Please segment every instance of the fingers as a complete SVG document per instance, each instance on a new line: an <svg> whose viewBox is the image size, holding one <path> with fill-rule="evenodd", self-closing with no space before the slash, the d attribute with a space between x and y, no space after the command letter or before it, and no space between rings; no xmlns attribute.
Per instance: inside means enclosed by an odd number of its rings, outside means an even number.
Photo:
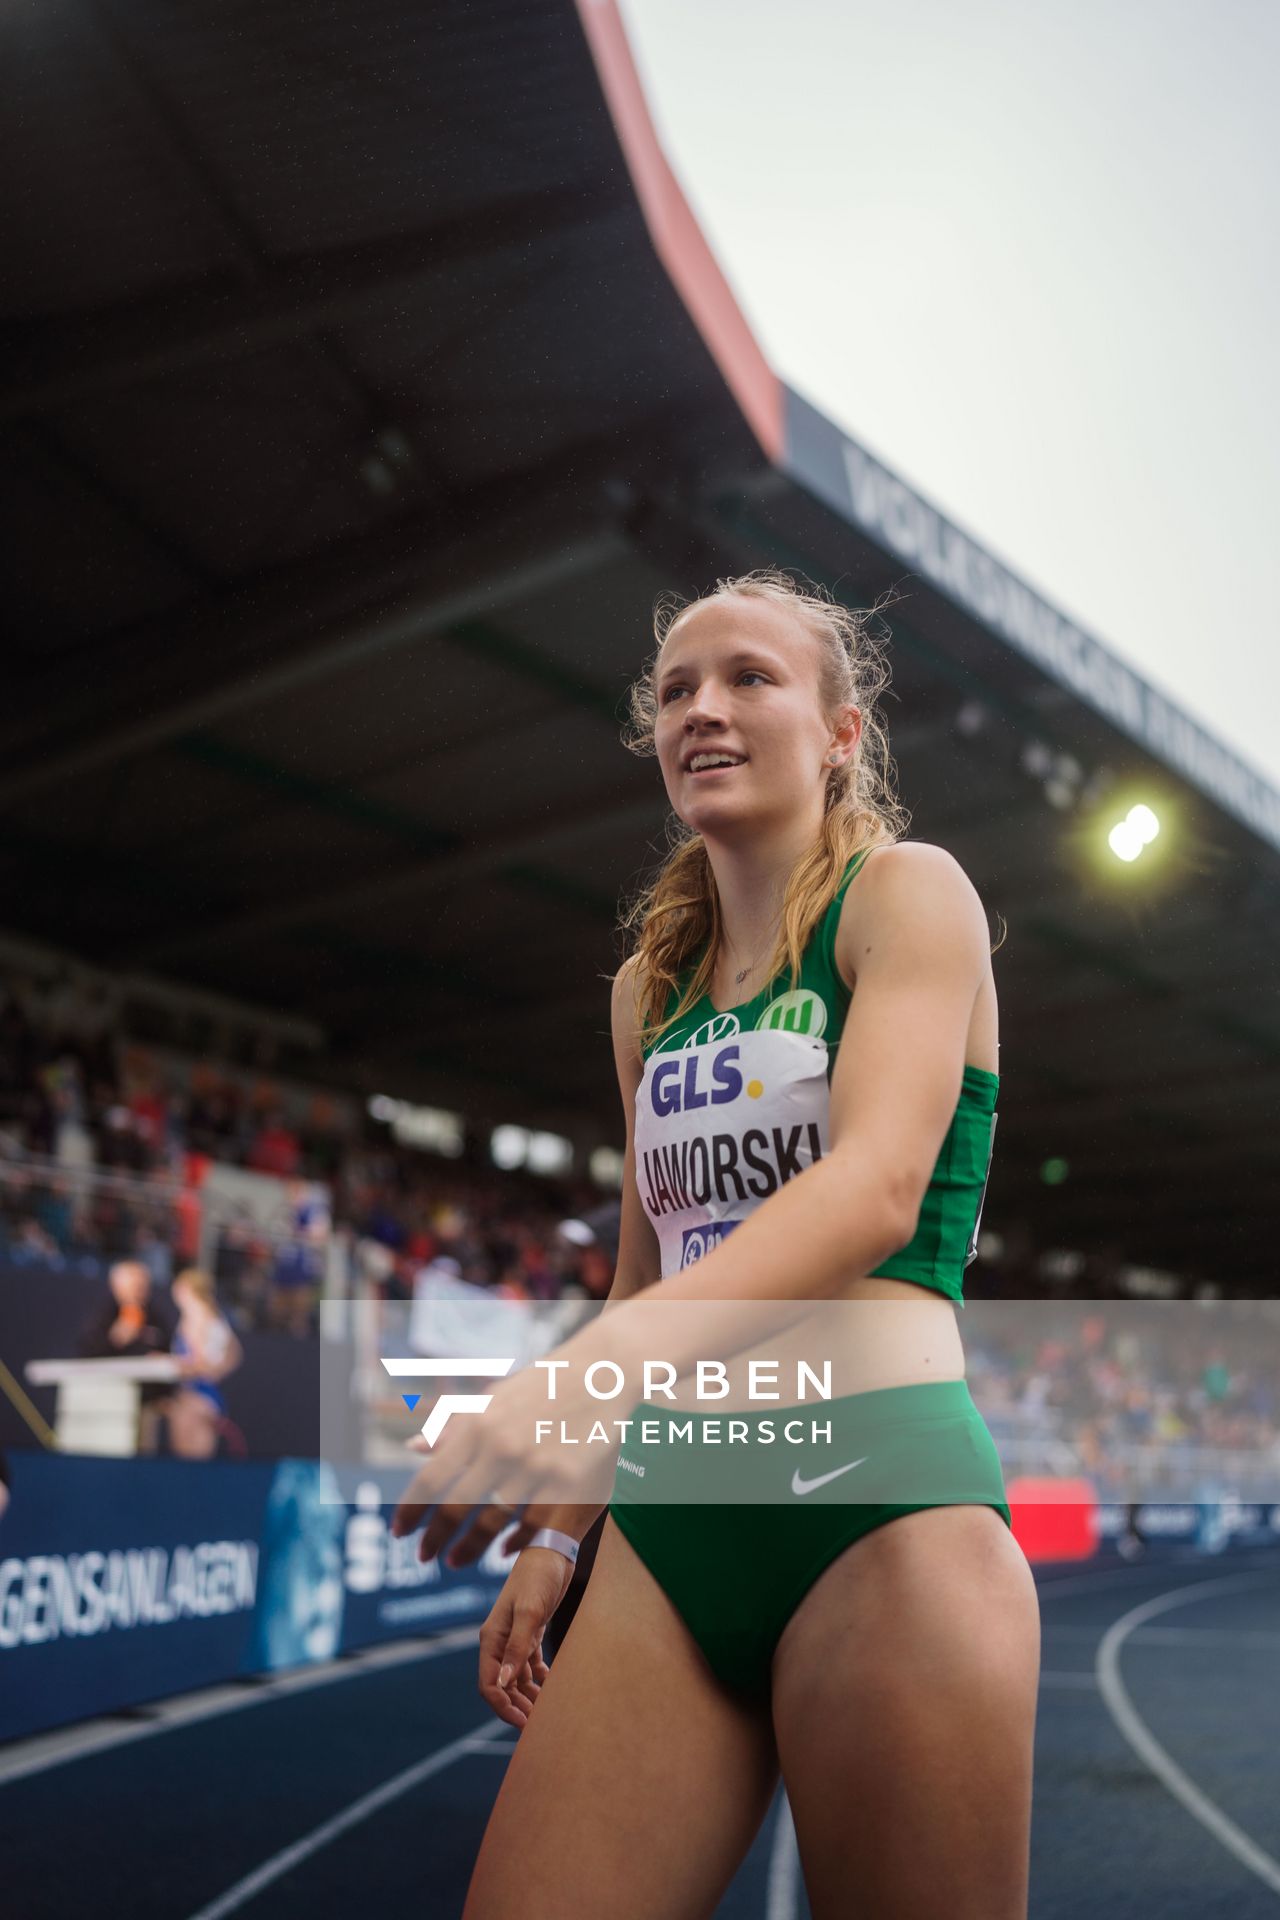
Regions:
<svg viewBox="0 0 1280 1920"><path fill-rule="evenodd" d="M495 1681L481 1686L480 1691L495 1713L508 1724L522 1727L531 1713L538 1697L541 1683L534 1681L527 1662L521 1674L513 1675L504 1688Z"/></svg>
<svg viewBox="0 0 1280 1920"><path fill-rule="evenodd" d="M521 1729L527 1720L528 1712L522 1708L518 1708L507 1695L495 1687L482 1686L480 1690L481 1696L497 1718L507 1724Z"/></svg>
<svg viewBox="0 0 1280 1920"><path fill-rule="evenodd" d="M425 1562L438 1554L470 1512L489 1515L477 1537L480 1545L467 1553L466 1560L477 1558L524 1504L524 1497L503 1485L493 1466L480 1461L462 1462L455 1451L445 1454L438 1450L416 1472L397 1505L390 1526L394 1537L404 1537L426 1522L417 1557Z"/></svg>
<svg viewBox="0 0 1280 1920"><path fill-rule="evenodd" d="M480 1691L495 1713L512 1726L524 1726L547 1679L547 1664L540 1655L547 1623L542 1619L540 1607L516 1607L506 1633L504 1619L493 1619L493 1628L482 1635L480 1659Z"/></svg>
<svg viewBox="0 0 1280 1920"><path fill-rule="evenodd" d="M427 1522L418 1550L418 1559L425 1562L448 1547L443 1562L451 1568L471 1564L487 1552L496 1538L510 1526L513 1516L510 1510L501 1504L484 1504L477 1509L452 1501L436 1508Z"/></svg>
<svg viewBox="0 0 1280 1920"><path fill-rule="evenodd" d="M496 1539L510 1528L513 1516L508 1508L495 1504L482 1509L449 1548L444 1557L444 1564L452 1568L469 1565L486 1554ZM508 1555L517 1550L508 1544L506 1551Z"/></svg>
<svg viewBox="0 0 1280 1920"><path fill-rule="evenodd" d="M515 1690L505 1691L494 1684L481 1686L479 1692L497 1718L519 1730L525 1725L536 1701L536 1693Z"/></svg>
<svg viewBox="0 0 1280 1920"><path fill-rule="evenodd" d="M432 1506L441 1499L448 1489L449 1481L445 1476L439 1459L433 1456L413 1477L397 1505L391 1521L391 1532L394 1537L403 1537L411 1533L421 1524Z"/></svg>
<svg viewBox="0 0 1280 1920"><path fill-rule="evenodd" d="M391 1524L393 1537L403 1537L411 1533L426 1520L430 1530L434 1513L441 1510L441 1503L448 1497L451 1511L457 1516L442 1535L437 1527L432 1534L432 1545L428 1552L419 1549L419 1559L430 1559L452 1534L459 1522L472 1508L486 1502L488 1490L475 1470L468 1470L465 1462L443 1440L414 1475L396 1507Z"/></svg>
<svg viewBox="0 0 1280 1920"><path fill-rule="evenodd" d="M547 1671L544 1665L540 1677L535 1673L531 1659L525 1659L517 1673L515 1666L518 1637L512 1626L512 1613L508 1606L499 1605L481 1630L480 1651L479 1692L496 1716L507 1723L521 1729L532 1711ZM521 1631L526 1637L530 1631L526 1626Z"/></svg>
<svg viewBox="0 0 1280 1920"><path fill-rule="evenodd" d="M526 1663L523 1673L512 1683L511 1699L514 1709L527 1719L537 1701L541 1684L531 1678L529 1663Z"/></svg>

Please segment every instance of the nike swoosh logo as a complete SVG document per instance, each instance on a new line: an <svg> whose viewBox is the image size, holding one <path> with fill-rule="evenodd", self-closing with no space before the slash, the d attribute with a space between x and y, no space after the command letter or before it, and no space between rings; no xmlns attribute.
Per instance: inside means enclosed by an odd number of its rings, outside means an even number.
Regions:
<svg viewBox="0 0 1280 1920"><path fill-rule="evenodd" d="M800 1496L807 1494L861 1465L870 1456L864 1456L860 1459L808 1481L803 1481L797 1468L794 1472L791 1485L793 1493Z"/></svg>

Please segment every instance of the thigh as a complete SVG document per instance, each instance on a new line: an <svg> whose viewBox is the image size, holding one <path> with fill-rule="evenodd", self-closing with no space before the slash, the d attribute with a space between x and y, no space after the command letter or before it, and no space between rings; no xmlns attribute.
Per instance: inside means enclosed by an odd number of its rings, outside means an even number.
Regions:
<svg viewBox="0 0 1280 1920"><path fill-rule="evenodd" d="M761 1825L775 1788L779 1768L768 1707L738 1701L710 1675L682 1619L611 1518L604 1527L589 1587L513 1753L481 1846L463 1920L691 1920L711 1915Z"/></svg>
<svg viewBox="0 0 1280 1920"><path fill-rule="evenodd" d="M184 1390L180 1390L166 1404L171 1448L177 1452L186 1452L191 1428L190 1407L190 1395Z"/></svg>
<svg viewBox="0 0 1280 1920"><path fill-rule="evenodd" d="M188 1389L179 1397L182 1404L181 1429L186 1457L199 1458L211 1458L216 1451L219 1412L205 1395Z"/></svg>
<svg viewBox="0 0 1280 1920"><path fill-rule="evenodd" d="M1034 1728L1039 1666L1039 1614L1034 1582L1025 1558L998 1512L979 1505L946 1505L894 1517L845 1550L810 1589L781 1636L773 1661L774 1725L814 1920L867 1911L884 1920L1021 1920L1026 1915Z"/></svg>

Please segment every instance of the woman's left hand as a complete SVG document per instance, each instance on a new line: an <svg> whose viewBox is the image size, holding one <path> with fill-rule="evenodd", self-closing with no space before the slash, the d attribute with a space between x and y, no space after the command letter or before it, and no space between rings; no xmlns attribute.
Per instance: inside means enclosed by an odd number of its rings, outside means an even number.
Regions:
<svg viewBox="0 0 1280 1920"><path fill-rule="evenodd" d="M531 1509L535 1499L541 1507L580 1504L596 1511L609 1499L617 1453L617 1442L586 1442L592 1423L630 1411L621 1400L603 1403L587 1395L574 1365L556 1374L556 1398L549 1398L547 1372L531 1365L495 1387L488 1408L480 1415L455 1412L399 1501L390 1527L394 1537L406 1536L427 1519L417 1557L424 1562L434 1558L471 1519L445 1561L453 1567L473 1562L517 1516L521 1522L511 1550L525 1544L541 1521ZM415 1439L410 1446L426 1451L426 1440ZM547 1423L539 1439L538 1421ZM562 1432L577 1439L563 1443Z"/></svg>

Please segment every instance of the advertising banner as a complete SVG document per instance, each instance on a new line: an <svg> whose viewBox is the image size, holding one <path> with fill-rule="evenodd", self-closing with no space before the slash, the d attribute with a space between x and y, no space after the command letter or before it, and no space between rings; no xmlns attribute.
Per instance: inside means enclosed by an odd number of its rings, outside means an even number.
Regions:
<svg viewBox="0 0 1280 1920"><path fill-rule="evenodd" d="M287 1459L272 1463L92 1458L33 1452L11 1453L12 1499L0 1522L0 1741L246 1675L295 1667L365 1645L483 1619L510 1567L499 1539L480 1564L457 1570L415 1559L416 1540L392 1541L376 1485L360 1483L351 1507L335 1503L331 1468L313 1460Z"/></svg>

